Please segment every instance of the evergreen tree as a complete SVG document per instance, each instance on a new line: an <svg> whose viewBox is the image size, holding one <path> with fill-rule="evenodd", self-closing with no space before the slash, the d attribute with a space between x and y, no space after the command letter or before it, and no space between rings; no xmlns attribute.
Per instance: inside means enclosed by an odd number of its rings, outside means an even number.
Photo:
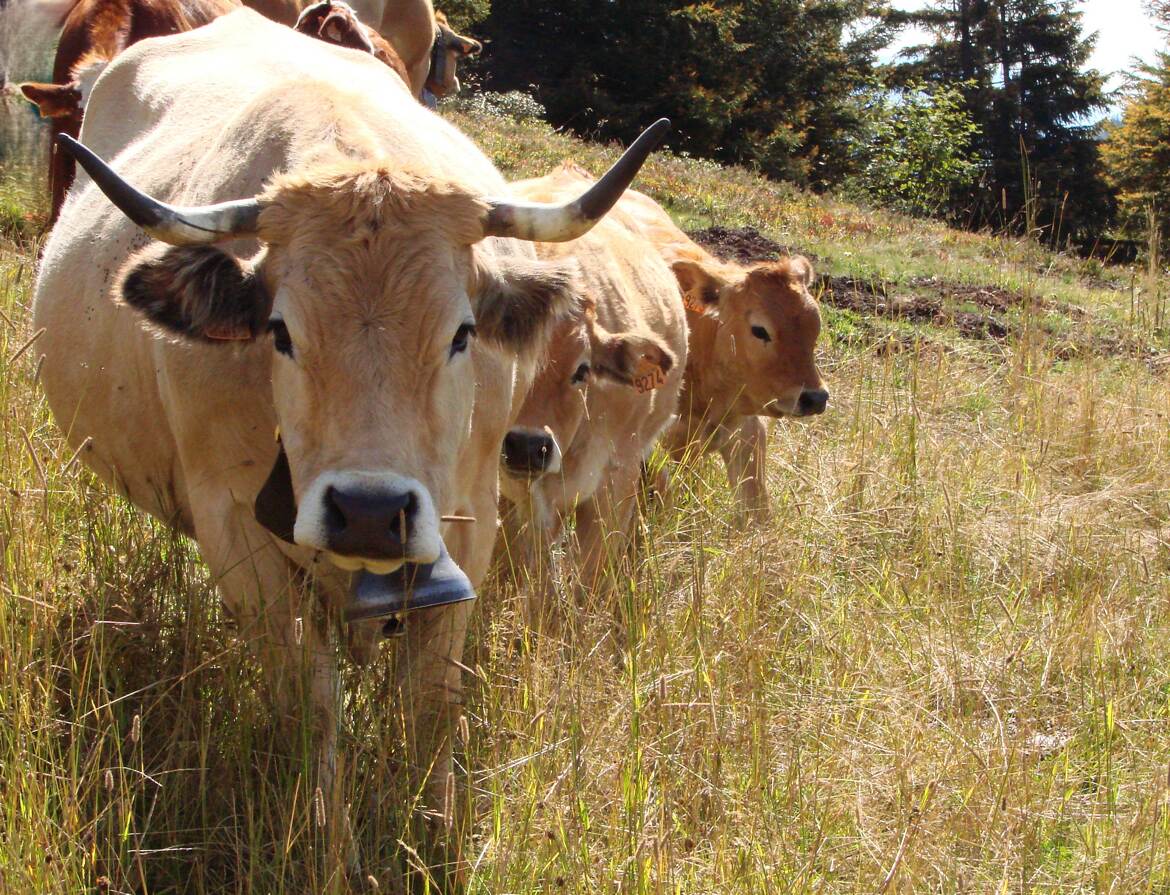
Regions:
<svg viewBox="0 0 1170 895"><path fill-rule="evenodd" d="M845 170L845 132L854 124L849 96L871 70L875 49L889 38L871 0L740 0L731 4L681 0L495 0L484 30L491 41L486 84L496 90L533 89L552 122L587 134L628 140L655 117L668 116L674 123L670 146L695 155L757 165L768 174L816 184L835 182Z"/></svg>
<svg viewBox="0 0 1170 895"><path fill-rule="evenodd" d="M1102 151L1109 182L1116 189L1120 224L1128 234L1140 238L1147 237L1151 221L1158 225L1163 236L1170 235L1170 52L1162 52L1154 64L1142 67L1133 75L1130 94L1119 123L1110 127Z"/></svg>
<svg viewBox="0 0 1170 895"><path fill-rule="evenodd" d="M1111 216L1112 204L1100 161L1098 119L1107 104L1102 74L1086 68L1095 37L1083 35L1081 15L1069 0L941 0L917 18L934 35L934 43L907 51L908 60L895 73L902 79L923 78L942 83L962 82L967 109L980 129L975 147L985 166L981 184L965 196L960 211L973 224L1028 229L1050 241L1087 241L1099 234Z"/></svg>

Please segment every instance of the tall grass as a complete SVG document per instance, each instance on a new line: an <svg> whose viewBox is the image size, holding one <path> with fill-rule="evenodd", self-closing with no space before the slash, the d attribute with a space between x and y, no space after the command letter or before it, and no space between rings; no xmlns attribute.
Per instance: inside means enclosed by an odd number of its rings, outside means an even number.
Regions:
<svg viewBox="0 0 1170 895"><path fill-rule="evenodd" d="M615 578L618 609L594 605L573 616L560 640L529 635L513 591L490 587L481 596L468 655L467 721L458 740L472 892L642 893L1164 891L1169 887L1170 505L1168 490L1170 387L1145 357L1102 352L1062 357L1039 325L1013 340L974 342L933 327L901 331L896 341L832 313L823 350L833 405L816 423L774 426L769 471L774 517L763 529L734 531L728 490L716 463L700 462L680 476L675 506L651 511L630 573ZM313 791L311 751L274 733L251 658L235 639L193 547L98 486L62 442L36 383L38 352L29 321L32 250L0 248L0 866L0 892L345 893L352 885L324 852L330 820ZM741 173L668 157L650 167L644 184L688 221L759 222L778 240L808 247L842 267L887 272L894 287L919 273L1014 284L1079 305L1068 327L1096 326L1129 298L1075 278L1073 268L1030 247L955 233L788 192ZM412 849L387 667L393 646L370 669L347 668L342 777L364 866L381 891L392 891ZM526 127L470 118L462 122L517 176L571 154L596 167L605 151Z"/></svg>

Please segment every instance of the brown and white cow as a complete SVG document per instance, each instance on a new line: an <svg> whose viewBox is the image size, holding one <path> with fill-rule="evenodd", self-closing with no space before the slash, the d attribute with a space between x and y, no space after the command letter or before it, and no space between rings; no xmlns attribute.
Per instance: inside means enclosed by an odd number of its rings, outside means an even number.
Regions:
<svg viewBox="0 0 1170 895"><path fill-rule="evenodd" d="M61 23L62 29L54 60L52 83L28 83L20 85L24 95L38 107L42 116L50 119L52 142L49 166L49 184L51 196L49 225L55 221L74 177L75 167L72 159L60 151L56 140L61 133L77 138L81 126L86 96L104 65L129 46L143 39L187 31L205 24L239 6L239 0L78 0L65 13ZM46 14L60 14L60 9L46 6Z"/></svg>
<svg viewBox="0 0 1170 895"><path fill-rule="evenodd" d="M687 356L687 334L683 302L670 269L633 231L632 225L622 226L617 209L594 229L574 242L536 245L538 257L550 261L577 261L585 304L555 328L544 360L504 444L502 492L526 519L531 536L521 539L524 566L536 572L529 597L530 620L538 627L550 619L547 547L559 536L566 518L576 516L577 568L584 591L595 591L610 560L623 558L634 511L643 462L675 413ZM567 164L546 177L513 184L514 194L532 202L560 202L593 186L593 180L579 167Z"/></svg>
<svg viewBox="0 0 1170 895"><path fill-rule="evenodd" d="M462 59L472 58L482 52L482 45L474 39L460 35L451 28L444 13L436 10L436 32L429 70L422 98L425 103L433 106L435 101L459 93L460 85L457 75L458 62Z"/></svg>
<svg viewBox="0 0 1170 895"><path fill-rule="evenodd" d="M307 707L323 748L322 783L331 783L339 681L328 623L353 600L354 589L405 563L430 564L445 547L475 584L487 569L495 536L499 447L509 424L517 363L542 349L545 332L571 300L572 269L536 258L529 240L576 238L609 209L663 133L664 121L641 138L597 189L562 207L517 205L489 160L460 132L417 103L387 67L368 56L315 41L242 8L194 31L134 45L113 60L94 89L80 138L71 148L90 176L79 176L46 245L35 293L34 326L42 328L43 384L53 414L90 467L140 507L192 533L240 630L262 658L279 711L296 717ZM452 728L459 715L461 658L471 602L408 614L395 665L410 746L406 765L429 783L427 807L444 813ZM256 500L284 476L290 489L261 525ZM445 513L474 517L474 524L444 524Z"/></svg>
<svg viewBox="0 0 1170 895"><path fill-rule="evenodd" d="M629 190L618 205L673 269L686 305L690 336L686 378L679 404L679 421L664 441L677 459L689 452L719 450L725 462L730 484L736 490L741 519L764 519L769 512L765 476L767 429L764 418L801 417L823 413L830 397L816 364L815 351L821 327L819 307L809 292L813 279L811 262L800 256L745 266L718 260L686 236L659 205L641 193Z"/></svg>

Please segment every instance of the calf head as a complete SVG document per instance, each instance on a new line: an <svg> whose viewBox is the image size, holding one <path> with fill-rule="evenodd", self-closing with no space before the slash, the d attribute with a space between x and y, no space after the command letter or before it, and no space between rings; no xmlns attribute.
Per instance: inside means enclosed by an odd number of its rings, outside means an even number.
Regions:
<svg viewBox="0 0 1170 895"><path fill-rule="evenodd" d="M475 387L474 344L477 339L513 354L540 350L548 328L572 303L573 270L563 265L493 254L480 245L487 236L576 238L596 221L575 206L524 205L482 198L459 184L425 174L347 161L275 178L261 196L199 208L174 208L138 192L83 146L66 137L60 144L131 219L160 241L130 259L120 278L121 299L167 336L218 345L261 343L270 355L273 405L283 447L274 476L291 483L293 496L284 503L291 520L257 514L275 533L324 552L340 567L386 573L407 562L432 563L440 554L439 511L450 506L461 449L469 437ZM253 235L264 247L257 260L247 264L214 244ZM626 161L630 178L665 129L660 126ZM628 184L627 179L613 196L599 198L604 214Z"/></svg>
<svg viewBox="0 0 1170 895"><path fill-rule="evenodd" d="M692 351L692 363L716 366L722 374L712 378L734 394L734 411L745 415L800 416L823 413L829 397L815 361L815 350L821 327L820 310L808 290L814 278L811 263L799 255L777 261L760 263L746 269L689 259L675 261L672 266L689 311L702 317L717 318L718 330L706 353Z"/></svg>
<svg viewBox="0 0 1170 895"><path fill-rule="evenodd" d="M513 426L505 438L503 456L505 470L512 476L534 478L559 472L562 452L572 442L586 417L586 402L589 389L626 388L644 392L658 387L677 360L669 347L655 335L631 332L610 333L597 323L591 302L585 305L556 325L549 340L545 358Z"/></svg>

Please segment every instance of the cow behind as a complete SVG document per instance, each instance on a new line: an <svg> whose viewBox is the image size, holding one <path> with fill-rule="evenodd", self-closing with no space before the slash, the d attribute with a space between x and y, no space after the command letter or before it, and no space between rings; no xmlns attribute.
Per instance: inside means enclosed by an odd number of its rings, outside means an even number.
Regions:
<svg viewBox="0 0 1170 895"><path fill-rule="evenodd" d="M565 520L575 517L576 563L582 593L602 590L605 569L625 556L643 462L675 413L687 355L685 314L674 277L659 256L645 250L645 241L620 224L617 212L584 237L569 243L537 244L537 255L548 261L574 259L579 266L586 305L556 326L543 364L505 441L503 492L525 519L531 534L518 539L523 564L536 572L529 594L529 618L538 628L557 621L549 605L548 547L560 534ZM594 183L582 169L567 164L548 176L512 185L516 194L530 201L556 201L580 192Z"/></svg>
<svg viewBox="0 0 1170 895"><path fill-rule="evenodd" d="M672 267L686 304L690 339L686 379L679 405L679 421L665 440L676 459L692 451L718 450L724 459L742 519L763 519L768 513L765 473L767 429L763 418L801 417L823 413L829 397L814 357L821 326L818 305L808 291L814 278L811 264L801 256L743 266L716 259L686 236L659 205L643 194L629 191L618 206Z"/></svg>

